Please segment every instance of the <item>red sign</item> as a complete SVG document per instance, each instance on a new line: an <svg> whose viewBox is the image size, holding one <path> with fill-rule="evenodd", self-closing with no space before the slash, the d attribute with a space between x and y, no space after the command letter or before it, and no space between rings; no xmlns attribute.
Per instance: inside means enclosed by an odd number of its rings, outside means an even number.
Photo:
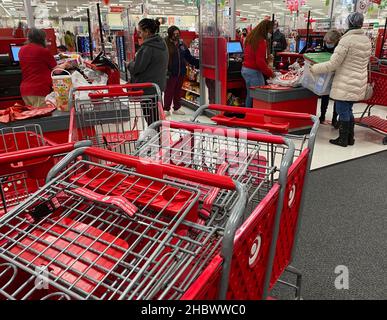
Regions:
<svg viewBox="0 0 387 320"><path fill-rule="evenodd" d="M124 11L124 7L122 6L110 6L110 13L122 13Z"/></svg>
<svg viewBox="0 0 387 320"><path fill-rule="evenodd" d="M371 2L372 2L379 5L381 4L381 0L371 0Z"/></svg>

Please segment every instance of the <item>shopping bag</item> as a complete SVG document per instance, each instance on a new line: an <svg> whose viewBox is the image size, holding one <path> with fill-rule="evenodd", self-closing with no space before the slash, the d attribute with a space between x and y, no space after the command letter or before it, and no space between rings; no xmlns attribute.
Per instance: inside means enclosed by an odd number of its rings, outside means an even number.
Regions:
<svg viewBox="0 0 387 320"><path fill-rule="evenodd" d="M334 76L334 72L330 72L321 74L314 75L310 70L310 64L305 60L304 70L301 82L302 86L308 89L314 93L319 96L329 95L331 89Z"/></svg>
<svg viewBox="0 0 387 320"><path fill-rule="evenodd" d="M69 93L72 87L72 81L70 73L66 70L60 70L67 73L66 75L55 75L53 74L54 70L51 75L52 78L53 88L56 98L56 105L58 110L63 111L69 111L68 101L69 95Z"/></svg>

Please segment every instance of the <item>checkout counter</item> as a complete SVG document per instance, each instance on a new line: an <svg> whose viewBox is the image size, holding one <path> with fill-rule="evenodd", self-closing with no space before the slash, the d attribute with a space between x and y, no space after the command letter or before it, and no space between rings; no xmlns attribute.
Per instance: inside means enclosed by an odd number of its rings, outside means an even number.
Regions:
<svg viewBox="0 0 387 320"><path fill-rule="evenodd" d="M293 88L291 87L286 87L279 89L270 89L270 86L265 86L262 88L251 88L250 93L253 99L253 108L302 113L306 113L316 115L317 108L318 96L306 88L300 87ZM292 120L289 127L289 131L294 132L304 131L310 129L313 125L312 121L298 120ZM281 118L272 119L275 122L281 122ZM283 123L288 120L283 119Z"/></svg>
<svg viewBox="0 0 387 320"><path fill-rule="evenodd" d="M22 73L19 65L18 52L21 46L11 45L10 48L10 53L0 54L0 108L8 107L16 102L21 101L20 89L20 85L22 80Z"/></svg>
<svg viewBox="0 0 387 320"><path fill-rule="evenodd" d="M41 126L44 137L54 142L59 143L64 143L68 142L69 132L70 112L64 112L56 110L52 114L51 116L47 116L38 118L31 118L8 123L6 124L0 122L0 129L11 127L16 127L29 125L33 124L37 124Z"/></svg>

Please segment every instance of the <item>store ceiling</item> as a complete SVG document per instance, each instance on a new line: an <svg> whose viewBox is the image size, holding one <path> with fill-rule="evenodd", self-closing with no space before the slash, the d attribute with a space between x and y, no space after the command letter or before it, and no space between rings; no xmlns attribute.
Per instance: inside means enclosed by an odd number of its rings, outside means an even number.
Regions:
<svg viewBox="0 0 387 320"><path fill-rule="evenodd" d="M237 10L241 12L241 17L245 17L251 19L259 19L265 15L270 15L274 12L278 16L290 15L290 11L286 7L286 0L237 0ZM191 0L148 0L150 4L150 14L161 15L196 15L197 13L195 6L186 3L195 2ZM79 18L85 15L86 9L92 1L82 0L59 0L53 1L47 0L45 1L50 10L50 17L64 17ZM326 5L327 0L306 0L306 5L302 6L300 11L304 12L311 10L313 18L326 18L329 12L329 6ZM23 0L0 0L0 4L4 6L11 15L15 16L24 16L23 4ZM110 4L132 5L141 3L146 0L111 0ZM107 6L102 5L103 10L107 10ZM41 0L35 0L36 3Z"/></svg>

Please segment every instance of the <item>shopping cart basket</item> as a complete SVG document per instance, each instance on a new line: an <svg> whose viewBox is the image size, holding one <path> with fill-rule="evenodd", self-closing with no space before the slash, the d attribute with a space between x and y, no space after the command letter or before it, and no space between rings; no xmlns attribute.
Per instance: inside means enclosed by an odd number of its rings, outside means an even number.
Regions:
<svg viewBox="0 0 387 320"><path fill-rule="evenodd" d="M132 84L105 86L79 87L71 90L70 94L69 104L71 107L69 141L91 140L94 146L125 154L131 154L134 150L134 145L142 131L151 123L165 118L161 101L161 93L159 87L155 84L146 83L142 84ZM85 92L89 93L85 96Z"/></svg>
<svg viewBox="0 0 387 320"><path fill-rule="evenodd" d="M296 292L296 297L300 299L301 291L301 273L296 269L290 265L292 261L302 218L301 213L303 212L304 198L304 191L310 169L317 132L319 124L317 117L308 114L246 108L233 107L217 105L209 105L200 107L191 119L194 121L208 109L220 112L220 114L210 119L217 124L250 129L266 130L273 133L280 134L293 142L295 146L295 158L290 167L288 173L287 182L280 225L276 247L276 252L272 267L272 273L270 281L265 287L265 293L278 282L295 288ZM313 124L309 135L296 135L286 133L285 127L278 127L286 124L294 119L309 121ZM279 279L285 270L297 276L297 283L295 286ZM276 119L282 119L278 123Z"/></svg>
<svg viewBox="0 0 387 320"><path fill-rule="evenodd" d="M387 85L387 72L384 73L380 72L371 72L371 83L374 83L374 91L372 97L368 100L363 102L367 104L365 109L360 118L355 118L355 123L360 126L369 128L375 131L384 135L383 141L382 141L384 145L387 145L387 120L375 115L371 115L372 108L376 105L383 106L387 106L387 95L386 91Z"/></svg>
<svg viewBox="0 0 387 320"><path fill-rule="evenodd" d="M44 185L46 176L49 171L55 164L61 155L66 153L79 146L87 146L86 142L76 143L70 143L58 145L44 138L41 129L40 125L28 125L26 126L12 127L0 129L0 194L1 198L0 209L0 217L13 207L23 201L33 192Z"/></svg>
<svg viewBox="0 0 387 320"><path fill-rule="evenodd" d="M0 219L0 297L4 299L180 299L216 256L222 259L219 295L223 298L227 289L235 232L240 223L246 200L244 188L227 177L213 175L179 167L148 162L142 159L95 148L81 148L74 151L62 159L50 172L46 186L34 194L12 212ZM165 175L191 179L199 184L211 182L212 187L237 190L239 198L225 228L208 227L197 224L200 190L163 179ZM91 156L100 160L94 163L85 159ZM148 169L153 169L154 176L147 175ZM80 155L85 157L74 162Z"/></svg>

